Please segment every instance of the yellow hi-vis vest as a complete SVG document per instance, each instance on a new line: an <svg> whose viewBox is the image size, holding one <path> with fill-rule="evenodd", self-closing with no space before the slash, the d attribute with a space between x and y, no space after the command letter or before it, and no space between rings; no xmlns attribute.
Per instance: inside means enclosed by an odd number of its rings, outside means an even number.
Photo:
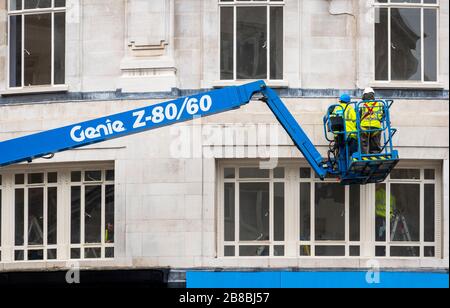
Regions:
<svg viewBox="0 0 450 308"><path fill-rule="evenodd" d="M333 114L343 113L345 109L345 112L344 117L346 130L347 134L350 134L350 137L357 139L356 133L357 129L356 122L357 116L356 118L356 113L353 107L353 106L344 103L340 103L341 108L340 108L336 106L334 110L333 109Z"/></svg>
<svg viewBox="0 0 450 308"><path fill-rule="evenodd" d="M361 126L363 129L366 128L377 128L377 129L381 128L381 122L384 115L383 106L383 104L379 102L369 102L361 104L364 106L361 109Z"/></svg>
<svg viewBox="0 0 450 308"><path fill-rule="evenodd" d="M386 218L386 191L383 189L377 190L375 203L376 207L376 215L377 217ZM391 195L390 200L390 217L392 218L394 214L394 210L396 206L396 199L395 197Z"/></svg>

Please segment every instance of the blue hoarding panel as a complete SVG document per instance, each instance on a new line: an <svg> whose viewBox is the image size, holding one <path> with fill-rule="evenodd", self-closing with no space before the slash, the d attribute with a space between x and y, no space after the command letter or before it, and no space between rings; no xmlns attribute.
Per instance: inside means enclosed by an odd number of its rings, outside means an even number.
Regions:
<svg viewBox="0 0 450 308"><path fill-rule="evenodd" d="M418 272L383 272L373 274L365 272L357 272L352 272L188 272L186 278L187 288L449 288L449 277L447 273Z"/></svg>

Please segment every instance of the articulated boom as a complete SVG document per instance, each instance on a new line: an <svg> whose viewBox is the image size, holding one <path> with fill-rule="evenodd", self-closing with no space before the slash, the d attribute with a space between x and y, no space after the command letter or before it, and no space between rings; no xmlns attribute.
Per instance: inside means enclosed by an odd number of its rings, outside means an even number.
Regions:
<svg viewBox="0 0 450 308"><path fill-rule="evenodd" d="M229 87L150 106L71 125L5 141L0 143L0 167L22 162L30 162L35 159L61 152L141 132L223 112L239 108L249 102L255 94L260 93L270 109L319 177L323 179L330 173L340 178L349 174L347 169L336 171L334 163L322 157L303 130L275 92L266 86L262 80L244 85ZM363 177L363 181L357 178L356 183L367 183L367 177ZM342 181L347 185L351 183Z"/></svg>

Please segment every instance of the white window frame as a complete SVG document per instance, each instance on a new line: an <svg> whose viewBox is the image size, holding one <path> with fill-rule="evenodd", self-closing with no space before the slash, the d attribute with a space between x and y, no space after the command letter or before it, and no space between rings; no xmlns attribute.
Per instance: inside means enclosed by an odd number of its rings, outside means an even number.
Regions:
<svg viewBox="0 0 450 308"><path fill-rule="evenodd" d="M239 167L258 168L258 165L241 165L238 167L234 165L221 168L219 173L222 179L219 189L221 193L219 195L223 196L224 187L225 183L231 183L235 184L235 206L234 211L235 229L234 231L235 237L234 241L224 241L224 198L222 198L222 204L220 213L221 217L220 223L221 227L221 241L222 245L219 246L219 254L224 257L224 250L225 246L229 247L233 246L235 250L235 256L239 256L239 246L253 246L257 247L264 246L269 246L269 257L282 258L285 256L275 256L274 251L274 246L284 246L284 255L286 255L286 205L287 189L286 172L284 178L274 178L274 170L269 170L269 178L239 178ZM269 240L265 241L239 241L240 227L239 221L240 205L239 200L240 184L243 183L269 183ZM284 183L284 198L285 202L284 207L284 241L274 241L274 183ZM235 179L224 179L224 168L230 168L235 170ZM261 256L253 256L259 258Z"/></svg>
<svg viewBox="0 0 450 308"><path fill-rule="evenodd" d="M302 160L280 160L278 167L285 167L285 178L280 180L285 183L285 203L284 207L285 221L285 242L258 242L255 246L270 246L270 256L240 257L238 249L239 245L246 245L245 241L239 243L238 238L239 213L238 200L235 199L235 242L224 242L224 184L242 182L272 182L273 170L270 179L238 179L238 168L243 167L259 167L259 160L241 159L219 161L217 169L217 244L217 257L224 260L233 259L256 259L267 258L276 259L297 258L299 265L310 260L324 259L359 260L370 258L384 260L442 260L443 256L442 249L443 245L442 220L443 216L442 207L442 186L443 176L442 167L439 162L409 161L402 161L396 169L421 169L421 180L392 180L388 178L384 183L420 183L422 192L425 184L435 184L435 243L423 242L424 230L424 203L422 197L421 204L421 241L412 243L398 242L389 243L387 237L385 242L375 242L375 199L376 185L372 184L360 187L360 241L350 241L350 214L349 210L350 204L350 188L346 186L345 199L345 241L314 241L315 224L314 212L315 204L314 195L315 183L337 183L332 179L327 179L323 182L315 177L312 169L310 178L300 178L300 168L311 168ZM299 237L300 233L300 183L311 183L311 206L310 241L300 241ZM416 257L390 257L387 246L420 246L420 255ZM315 246L345 246L345 256L314 256ZM300 256L300 245L311 245L311 256ZM375 246L386 246L386 257L375 257ZM235 179L224 179L224 172L225 168L235 168ZM435 170L435 180L424 180L424 172L427 168ZM284 246L284 256L272 256L273 246ZM435 246L435 257L424 257L424 247L432 247ZM224 251L225 246L235 246L235 256L225 256ZM360 246L360 256L350 256L350 246ZM235 194L239 195L239 186L235 184ZM386 207L389 212L390 205L388 200ZM273 220L272 215L269 221L272 225ZM270 233L274 229L271 225ZM391 230L386 231L387 236ZM387 199L389 195L387 190Z"/></svg>
<svg viewBox="0 0 450 308"><path fill-rule="evenodd" d="M267 7L267 74L265 80L268 82L282 82L285 80L286 62L286 46L285 11L285 0L280 1L266 0L259 0L237 1L236 0L226 1L218 0L219 7L218 12L218 55L218 80L223 83L244 83L249 80L241 79L237 79L237 51L236 47L237 27L237 7ZM282 79L270 79L270 66L271 62L270 60L271 56L270 51L271 47L270 36L270 7L283 7L283 75ZM221 79L221 41L220 37L221 31L221 7L233 7L233 79Z"/></svg>
<svg viewBox="0 0 450 308"><path fill-rule="evenodd" d="M107 170L115 170L114 163L102 162L95 163L69 164L55 164L17 165L2 169L0 173L2 177L2 247L2 257L0 260L0 264L5 263L21 264L54 263L71 260L70 256L71 240L70 236L71 224L71 184L71 171L85 171L102 170L103 177ZM24 260L19 260L15 261L15 250L19 250L15 245L15 205L14 194L15 188L19 186L14 184L14 178L15 174L25 174L26 178L28 173L50 173L53 172L58 172L57 195L58 200L57 221L57 245L51 245L57 249L57 258L50 260L26 260L24 254ZM102 258L74 259L77 261L81 261L85 260L98 262L109 261L114 261L116 258L117 237L115 234L114 243L105 243L102 247ZM114 185L115 189L115 197L114 229L115 233L117 229L117 186L115 181L104 182L104 185ZM110 258L103 258L106 246L114 249L114 257ZM92 247L99 248L101 245L86 245L86 249ZM104 202L102 208L102 220L104 220ZM104 239L104 231L102 228L102 239ZM95 185L100 182L88 182ZM39 187L39 183L31 186ZM44 251L51 248L43 247ZM33 246L33 250L38 249Z"/></svg>
<svg viewBox="0 0 450 308"><path fill-rule="evenodd" d="M70 187L69 192L72 187L80 187L80 244L75 244L71 243L71 215L70 218L69 237L70 249L69 253L70 259L79 260L87 260L110 259L105 257L106 248L115 248L115 243L105 243L105 208L106 200L105 195L107 186L115 185L113 181L107 181L105 177L106 175L106 171L112 169L105 169L92 167L91 168L74 169L70 171L81 171L81 182L70 182ZM101 207L101 243L85 243L85 219L83 219L85 211L85 188L88 186L102 186ZM99 181L85 181L85 171L102 171L102 179ZM101 253L101 258L85 258L85 249L100 249ZM71 249L80 249L80 258L71 258ZM71 205L70 194L69 196L69 205Z"/></svg>
<svg viewBox="0 0 450 308"><path fill-rule="evenodd" d="M440 243L441 235L441 225L440 227L442 208L440 193L441 177L440 170L434 166L430 166L425 167L403 166L396 169L411 169L420 171L420 179L393 179L389 176L385 182L382 183L386 185L386 213L390 213L391 206L390 189L392 184L419 185L420 189L420 227L419 241L406 242L404 241L391 241L391 224L389 218L386 227L386 237L385 241L375 241L375 247L380 246L386 247L386 256L383 258L392 258L390 255L390 247L419 247L419 254L418 258L431 258L424 255L425 247L434 247L435 251L435 258L441 258L441 247ZM426 184L433 184L435 187L435 222L434 242L425 242L424 237L424 206L424 188ZM435 173L435 179L425 179L425 170L432 169ZM399 257L402 258L406 258L411 259L411 257ZM380 259L384 257L376 257ZM387 215L388 218L391 215ZM373 252L375 256L375 250Z"/></svg>
<svg viewBox="0 0 450 308"><path fill-rule="evenodd" d="M25 9L24 4L25 0L18 0L22 2L22 10L10 10L10 4L11 0L8 0L7 6L8 17L7 15L8 35L7 58L8 64L4 66L6 70L7 82L6 88L14 93L14 91L29 89L32 91L40 89L45 91L49 88L60 89L64 90L68 87L64 84L54 84L55 75L54 64L55 57L54 34L55 26L54 21L55 13L59 13L66 12L66 7L58 7L54 7L55 0L51 0L51 7L49 8ZM51 14L51 83L47 85L41 85L25 86L25 63L24 59L25 41L24 39L25 35L25 28L24 26L25 20L24 16L29 15L34 15L37 14ZM22 16L22 24L21 28L22 32L21 36L22 38L22 43L21 50L22 48L21 71L21 87L10 87L10 70L11 66L10 55L11 38L10 31L10 16ZM65 77L65 83L66 81L66 75ZM4 93L8 94L8 91ZM66 1L66 5L67 7L67 0Z"/></svg>
<svg viewBox="0 0 450 308"><path fill-rule="evenodd" d="M299 167L297 174L297 191L294 191L297 200L295 204L297 212L296 213L296 217L300 218L300 183L310 183L311 187L310 196L310 241L304 241L298 240L296 247L298 250L296 255L301 258L315 257L315 246L341 246L345 247L345 255L340 257L352 258L355 257L360 258L362 251L362 239L361 222L363 218L361 215L362 211L363 191L360 187L360 241L350 241L350 186L344 186L345 192L345 239L341 240L329 241L315 240L315 185L319 183L326 184L335 184L337 183L335 179L326 179L322 181L318 178L316 178L313 170L306 166L304 167ZM309 168L311 171L311 178L300 178L300 168ZM310 246L311 252L311 256L300 256L300 246ZM360 250L359 256L350 256L350 246L358 246ZM298 222L296 226L296 234L300 235L301 222Z"/></svg>
<svg viewBox="0 0 450 308"><path fill-rule="evenodd" d="M35 261L44 261L48 260L48 250L58 250L57 243L50 245L48 243L48 188L58 188L59 181L56 183L48 183L48 173L53 173L44 171L40 172L30 171L26 172L18 172L13 175L13 181L16 174L24 174L24 184L18 184L12 183L13 187L13 211L15 215L15 189L24 189L24 212L23 223L24 227L23 232L23 245L17 246L14 241L14 253L21 250L23 253L23 260L13 260L19 262L23 261L28 262L28 252L42 250L43 252L43 260L32 260ZM43 188L44 193L43 196L43 245L30 245L28 241L28 231L29 227L28 214L29 207L28 202L28 191L33 188ZM28 182L28 175L37 173L44 174L44 183L30 184ZM13 232L15 233L15 216L14 214Z"/></svg>
<svg viewBox="0 0 450 308"><path fill-rule="evenodd" d="M374 2L374 15L377 9L385 8L388 9L388 76L388 80L376 80L376 68L374 65L373 76L374 84L413 84L434 85L439 84L440 76L440 42L440 33L439 29L440 21L440 0L436 0L437 4L430 4L424 3L424 0L419 3L395 3L388 0L386 3ZM392 80L392 71L391 66L392 62L391 57L391 8L421 8L421 81L411 80ZM424 33L424 9L436 9L436 42L437 46L436 50L437 52L436 56L437 64L436 71L437 81L424 81L425 72ZM376 52L376 46L374 45L372 52L375 66ZM375 42L376 25L374 21L373 28L373 38L375 44Z"/></svg>

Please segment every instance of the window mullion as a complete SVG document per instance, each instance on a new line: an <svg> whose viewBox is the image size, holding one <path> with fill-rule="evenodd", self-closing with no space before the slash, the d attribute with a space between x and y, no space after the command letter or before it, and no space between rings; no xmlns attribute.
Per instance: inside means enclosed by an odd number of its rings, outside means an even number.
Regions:
<svg viewBox="0 0 450 308"><path fill-rule="evenodd" d="M54 65L55 53L55 29L55 14L52 10L51 17L51 61L50 65L51 69L51 84L53 87L54 83L54 75L55 69ZM53 0L52 3L53 5Z"/></svg>
<svg viewBox="0 0 450 308"><path fill-rule="evenodd" d="M21 21L22 26L21 29L22 42L21 51L21 86L22 88L25 87L25 44L25 15L20 15L22 16Z"/></svg>
<svg viewBox="0 0 450 308"><path fill-rule="evenodd" d="M392 66L391 68L392 62L391 56L392 52L391 33L391 9L389 6L388 11L388 53L388 81L391 82L392 80Z"/></svg>
<svg viewBox="0 0 450 308"><path fill-rule="evenodd" d="M267 64L266 75L267 80L270 80L271 78L270 74L271 56L271 46L270 42L271 36L270 30L271 31L270 11L270 7L271 6L267 5L267 25L266 48Z"/></svg>
<svg viewBox="0 0 450 308"><path fill-rule="evenodd" d="M233 80L236 81L237 79L237 8L235 5L233 8Z"/></svg>

